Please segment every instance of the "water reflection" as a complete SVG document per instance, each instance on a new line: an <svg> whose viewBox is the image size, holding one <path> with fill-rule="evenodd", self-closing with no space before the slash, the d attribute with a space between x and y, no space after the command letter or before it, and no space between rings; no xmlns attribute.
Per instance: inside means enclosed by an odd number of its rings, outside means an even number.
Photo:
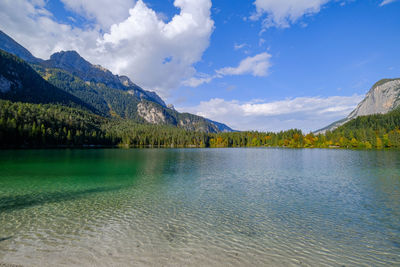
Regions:
<svg viewBox="0 0 400 267"><path fill-rule="evenodd" d="M399 179L400 153L395 151L297 150L281 149L145 149L141 150L94 150L0 151L0 262L50 266L67 262L73 265L87 264L130 266L134 260L139 265L204 265L299 265L396 265L400 264L400 183ZM75 264L70 258L77 258Z"/></svg>

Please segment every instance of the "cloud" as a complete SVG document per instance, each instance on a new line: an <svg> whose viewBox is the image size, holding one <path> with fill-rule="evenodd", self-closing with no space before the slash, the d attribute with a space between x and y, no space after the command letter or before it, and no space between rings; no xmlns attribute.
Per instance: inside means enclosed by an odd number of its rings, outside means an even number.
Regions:
<svg viewBox="0 0 400 267"><path fill-rule="evenodd" d="M74 28L69 25L56 22L50 12L45 8L46 2L42 0L27 1L21 0L4 0L0 2L0 29L31 51L35 56L47 59L53 53L60 50L75 50L84 51L89 50L96 41L99 35L97 28L83 30L78 28Z"/></svg>
<svg viewBox="0 0 400 267"><path fill-rule="evenodd" d="M216 71L219 74L224 76L229 75L235 75L250 74L257 77L268 76L268 71L271 65L270 61L271 55L265 52L252 57L248 57L240 62L239 66L235 67L226 67Z"/></svg>
<svg viewBox="0 0 400 267"><path fill-rule="evenodd" d="M184 85L192 87L197 87L201 85L206 83L210 83L212 80L226 76L240 75L249 74L256 77L266 77L271 66L270 58L271 60L271 55L265 52L251 57L248 57L242 60L237 67L226 67L216 70L214 75L200 74L196 74L197 76L184 81L183 84Z"/></svg>
<svg viewBox="0 0 400 267"><path fill-rule="evenodd" d="M193 65L200 60L204 52L208 48L210 37L214 29L214 22L211 18L211 0L175 0L173 5L181 11L168 22L164 22L157 13L140 0L135 3L131 1L117 0L111 4L107 1L81 1L63 0L64 4L71 10L94 20L94 23L77 28L67 24L58 23L46 8L46 0L1 0L0 5L0 28L31 51L36 56L47 59L52 53L62 50L76 50L85 58L95 64L99 64L118 74L129 76L133 81L147 89L155 90L163 97L169 96L170 92L180 86L182 81L192 77L196 71ZM133 7L128 10L130 3Z"/></svg>
<svg viewBox="0 0 400 267"><path fill-rule="evenodd" d="M128 17L129 13L129 9L133 7L134 3L134 0L115 0L111 1L107 0L61 0L65 7L70 10L85 17L85 18L94 20L99 23L102 27L107 28L114 24L122 21Z"/></svg>
<svg viewBox="0 0 400 267"><path fill-rule="evenodd" d="M249 17L253 20L256 20L260 18L264 15L268 16L263 20L264 27L267 28L275 26L276 27L285 28L290 26L290 24L294 23L302 17L308 15L318 13L323 5L331 0L284 0L280 1L272 0L257 0L253 3L256 7L256 13Z"/></svg>
<svg viewBox="0 0 400 267"><path fill-rule="evenodd" d="M218 76L217 75L211 76L206 74L200 73L199 74L198 72L197 77L191 77L191 78L184 81L183 80L183 85L191 87L197 87L203 84L209 83L216 78L218 78Z"/></svg>
<svg viewBox="0 0 400 267"><path fill-rule="evenodd" d="M129 17L121 23L112 25L110 31L101 38L98 43L104 52L101 63L115 72L127 74L144 87L154 89L163 96L168 96L170 90L179 86L182 81L192 76L195 72L193 64L201 60L202 55L209 45L209 40L214 28L214 23L210 16L211 0L175 0L174 5L181 10L179 14L174 16L170 22L166 23L157 16L156 12L146 6L143 2L138 0L134 8L129 10Z"/></svg>
<svg viewBox="0 0 400 267"><path fill-rule="evenodd" d="M382 3L380 5L381 7L394 2L398 0L386 0L382 1Z"/></svg>
<svg viewBox="0 0 400 267"><path fill-rule="evenodd" d="M249 45L247 43L237 44L235 42L234 46L234 50L239 50Z"/></svg>
<svg viewBox="0 0 400 267"><path fill-rule="evenodd" d="M218 121L223 122L235 129L242 130L277 131L293 128L298 128L307 132L312 130L316 130L345 117L350 113L363 98L360 94L351 96L311 97L301 97L269 102L262 100L255 100L247 102L242 102L235 100L229 101L217 98L202 102L198 106L177 108L179 110L183 110Z"/></svg>

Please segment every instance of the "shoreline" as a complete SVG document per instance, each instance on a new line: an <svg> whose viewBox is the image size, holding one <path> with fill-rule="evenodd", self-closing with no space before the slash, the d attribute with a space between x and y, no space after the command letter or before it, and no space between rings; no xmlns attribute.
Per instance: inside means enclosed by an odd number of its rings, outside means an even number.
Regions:
<svg viewBox="0 0 400 267"><path fill-rule="evenodd" d="M61 145L59 146L11 146L1 147L0 145L0 150L59 150L86 150L109 149L216 149L239 148L270 148L293 149L315 149L338 150L344 150L367 151L400 151L400 148L389 148L391 147L383 148L368 148L346 147L335 146L327 147L301 147L279 146L227 146L213 147L209 146L203 147L188 145L190 146L167 146L163 145L159 146L148 145L142 146L137 146L115 145L114 146L96 145L70 146Z"/></svg>
<svg viewBox="0 0 400 267"><path fill-rule="evenodd" d="M23 267L23 265L14 264L6 263L1 263L0 261L0 267Z"/></svg>

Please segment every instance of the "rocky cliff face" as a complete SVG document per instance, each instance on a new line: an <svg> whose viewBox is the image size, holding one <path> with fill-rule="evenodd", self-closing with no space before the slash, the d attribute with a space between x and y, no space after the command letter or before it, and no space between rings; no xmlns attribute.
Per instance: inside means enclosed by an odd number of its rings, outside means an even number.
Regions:
<svg viewBox="0 0 400 267"><path fill-rule="evenodd" d="M334 123L320 130L316 131L316 133L322 133L328 130L332 131L347 122L360 116L363 116L375 114L384 114L389 112L395 109L400 106L400 79L384 79L377 82L369 91L366 96L350 114L344 119Z"/></svg>
<svg viewBox="0 0 400 267"><path fill-rule="evenodd" d="M153 124L158 124L171 125L179 127L191 131L195 131L211 133L224 132L231 132L232 130L226 125L203 118L202 117L187 113L180 113L173 109L169 108L167 109L153 102L147 101L141 101L137 106L137 112L138 116L148 123Z"/></svg>
<svg viewBox="0 0 400 267"><path fill-rule="evenodd" d="M166 124L167 120L166 115L161 108L158 107L149 103L142 102L137 105L137 111L139 116L143 118L146 122L153 124Z"/></svg>
<svg viewBox="0 0 400 267"><path fill-rule="evenodd" d="M351 112L347 118L349 120L356 118L356 117L374 114L384 114L389 112L396 108L400 105L400 79L393 79L389 80L382 80L375 84L368 93L365 98L357 107L353 112Z"/></svg>

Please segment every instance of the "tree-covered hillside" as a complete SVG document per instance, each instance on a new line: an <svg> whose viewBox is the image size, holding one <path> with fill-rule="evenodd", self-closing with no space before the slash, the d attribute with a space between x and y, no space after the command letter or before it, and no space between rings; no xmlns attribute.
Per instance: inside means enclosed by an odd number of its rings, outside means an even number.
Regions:
<svg viewBox="0 0 400 267"><path fill-rule="evenodd" d="M400 110L399 108L386 114L378 114L358 117L352 120L331 132L326 132L326 138L331 141L336 145L343 147L381 148L400 148Z"/></svg>
<svg viewBox="0 0 400 267"><path fill-rule="evenodd" d="M101 117L80 109L65 107L65 106L50 104L37 104L14 102L0 100L0 142L3 147L25 146L30 147L40 147L70 145L97 144L112 145L112 139L104 134L101 127L107 121Z"/></svg>
<svg viewBox="0 0 400 267"><path fill-rule="evenodd" d="M41 63L30 65L14 55L0 50L0 100L0 115L0 147L46 147L65 146L72 147L90 145L115 146L189 147L261 147L324 148L358 148L369 149L400 148L400 109L384 114L357 117L333 131L328 131L324 134L304 134L299 130L290 130L277 133L267 132L220 132L231 129L226 126L189 113L180 113L167 107L162 103L142 98L136 92L128 89L135 86L130 81L100 69L117 83L124 82L128 83L126 90L110 87L96 79L91 81L83 80L67 70L51 67ZM64 61L69 62L68 53L62 57ZM98 68L85 61L88 67ZM82 60L76 52L75 58Z"/></svg>
<svg viewBox="0 0 400 267"><path fill-rule="evenodd" d="M139 124L127 119L113 118L105 118L84 110L51 104L40 104L18 103L0 100L0 147L76 147L93 145L135 147L265 147L316 148L358 148L367 149L400 148L400 109L384 115L375 115L358 118L325 135L304 134L299 130L290 130L277 133L269 132L248 132L210 133L190 131L175 127L166 125Z"/></svg>
<svg viewBox="0 0 400 267"><path fill-rule="evenodd" d="M153 124L158 124L174 126L192 131L218 132L220 128L224 130L231 130L226 125L213 122L202 117L187 113L180 113L172 109L167 108L158 103L144 99L140 99L135 93L129 90L124 90L108 87L102 83L84 81L78 77L73 75L65 70L45 67L41 65L33 65L36 71L47 81L56 87L61 89L75 96L88 105L92 106L96 114L108 117L112 117L131 120L137 123L144 123L148 122L145 118L148 113L158 114L158 121L154 121ZM138 107L139 103L144 110L140 115L138 112ZM151 115L150 118L155 117Z"/></svg>
<svg viewBox="0 0 400 267"><path fill-rule="evenodd" d="M53 85L77 97L86 103L91 105L96 109L95 113L101 115L110 117L110 116L133 119L139 121L143 121L137 116L136 107L139 101L135 97L130 95L128 92L112 88L106 87L103 83L86 82L64 70L52 68L45 68L39 65L35 65L34 68L43 78Z"/></svg>
<svg viewBox="0 0 400 267"><path fill-rule="evenodd" d="M0 50L0 98L15 101L34 103L55 103L68 106L83 108L88 110L95 111L95 109L78 98L52 85L43 79L36 71L32 69L30 65L17 57L2 50Z"/></svg>
<svg viewBox="0 0 400 267"><path fill-rule="evenodd" d="M0 147L73 147L97 145L106 146L115 146L119 145L128 146L153 146L158 147L170 146L186 147L190 146L205 147L207 141L208 135L204 133L184 130L176 127L165 125L137 124L130 120L125 120L113 118L105 118L83 110L59 105L47 104L36 104L6 101L0 99Z"/></svg>
<svg viewBox="0 0 400 267"><path fill-rule="evenodd" d="M33 57L30 52L0 30L0 39L4 41L0 46L8 52L1 51L0 58L0 99L30 103L54 103L74 107L79 107L105 117L112 117L131 120L137 123L147 123L161 125L169 125L188 130L209 132L232 131L229 127L223 124L216 123L196 115L178 112L172 108L168 108L164 101L154 92L145 90L131 81L128 77L115 75L110 71L98 65L93 65L82 57L75 51L63 51L53 54L49 60L43 60ZM24 58L28 63L19 58L15 54Z"/></svg>

